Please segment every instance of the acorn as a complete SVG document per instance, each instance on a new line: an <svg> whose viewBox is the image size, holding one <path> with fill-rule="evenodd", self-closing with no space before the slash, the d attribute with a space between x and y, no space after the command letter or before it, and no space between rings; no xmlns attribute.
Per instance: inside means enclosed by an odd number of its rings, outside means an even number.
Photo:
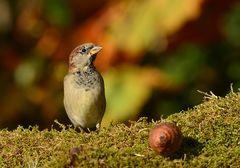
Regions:
<svg viewBox="0 0 240 168"><path fill-rule="evenodd" d="M150 131L149 136L149 143L151 147L156 153L164 156L168 156L174 153L180 148L182 141L182 134L180 130L175 124L166 122L165 122L158 124Z"/></svg>

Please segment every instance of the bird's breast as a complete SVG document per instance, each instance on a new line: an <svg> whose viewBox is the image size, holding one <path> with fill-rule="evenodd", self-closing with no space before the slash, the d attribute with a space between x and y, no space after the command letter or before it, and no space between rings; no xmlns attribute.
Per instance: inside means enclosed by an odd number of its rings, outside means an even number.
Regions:
<svg viewBox="0 0 240 168"><path fill-rule="evenodd" d="M70 119L73 123L75 126L80 125L83 127L92 127L96 125L99 119L99 117L102 117L102 113L104 113L104 109L102 108L105 104L104 88L103 83L99 82L100 80L94 78L91 80L87 78L82 77L76 78L76 76L72 74L70 74L65 77L64 82L64 105L67 113Z"/></svg>

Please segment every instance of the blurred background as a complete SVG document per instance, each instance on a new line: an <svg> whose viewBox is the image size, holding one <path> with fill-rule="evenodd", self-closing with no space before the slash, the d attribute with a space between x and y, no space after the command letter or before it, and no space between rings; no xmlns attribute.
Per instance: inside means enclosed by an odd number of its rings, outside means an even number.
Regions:
<svg viewBox="0 0 240 168"><path fill-rule="evenodd" d="M96 61L97 68L104 75L107 100L107 109L103 121L103 126L107 126L112 122L126 122L143 116L156 120L192 107L202 102L204 95L196 91L210 92L222 96L229 92L231 83L236 91L240 86L240 2L236 0L193 0L117 0L71 0L67 1L63 0L0 0L0 124L0 128L14 129L19 125L39 125L40 129L50 128L55 119L64 124L70 124L63 106L63 79L68 67L68 56L72 49L83 42L94 42L104 47Z"/></svg>

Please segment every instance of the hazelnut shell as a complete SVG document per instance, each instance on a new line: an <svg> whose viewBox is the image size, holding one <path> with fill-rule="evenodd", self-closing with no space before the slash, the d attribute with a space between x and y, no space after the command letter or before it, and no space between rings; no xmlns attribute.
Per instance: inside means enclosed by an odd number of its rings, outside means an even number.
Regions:
<svg viewBox="0 0 240 168"><path fill-rule="evenodd" d="M180 130L175 124L166 122L164 122L159 124L158 124L150 131L149 136L149 144L151 147L156 153L161 155L166 156L170 155L174 153L180 148L182 141L182 134Z"/></svg>

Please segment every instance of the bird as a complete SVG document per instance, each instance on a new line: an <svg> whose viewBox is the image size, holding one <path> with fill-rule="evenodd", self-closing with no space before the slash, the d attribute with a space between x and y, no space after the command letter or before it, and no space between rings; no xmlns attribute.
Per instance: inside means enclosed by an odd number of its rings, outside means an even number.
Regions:
<svg viewBox="0 0 240 168"><path fill-rule="evenodd" d="M101 124L102 119L105 112L106 104L104 81L101 75L96 69L94 65L94 61L98 53L102 50L101 46L91 43L85 43L76 47L70 54L69 59L69 63L68 72L64 78L63 84L64 86L64 106L68 117L75 127L79 128L81 132L99 131Z"/></svg>

